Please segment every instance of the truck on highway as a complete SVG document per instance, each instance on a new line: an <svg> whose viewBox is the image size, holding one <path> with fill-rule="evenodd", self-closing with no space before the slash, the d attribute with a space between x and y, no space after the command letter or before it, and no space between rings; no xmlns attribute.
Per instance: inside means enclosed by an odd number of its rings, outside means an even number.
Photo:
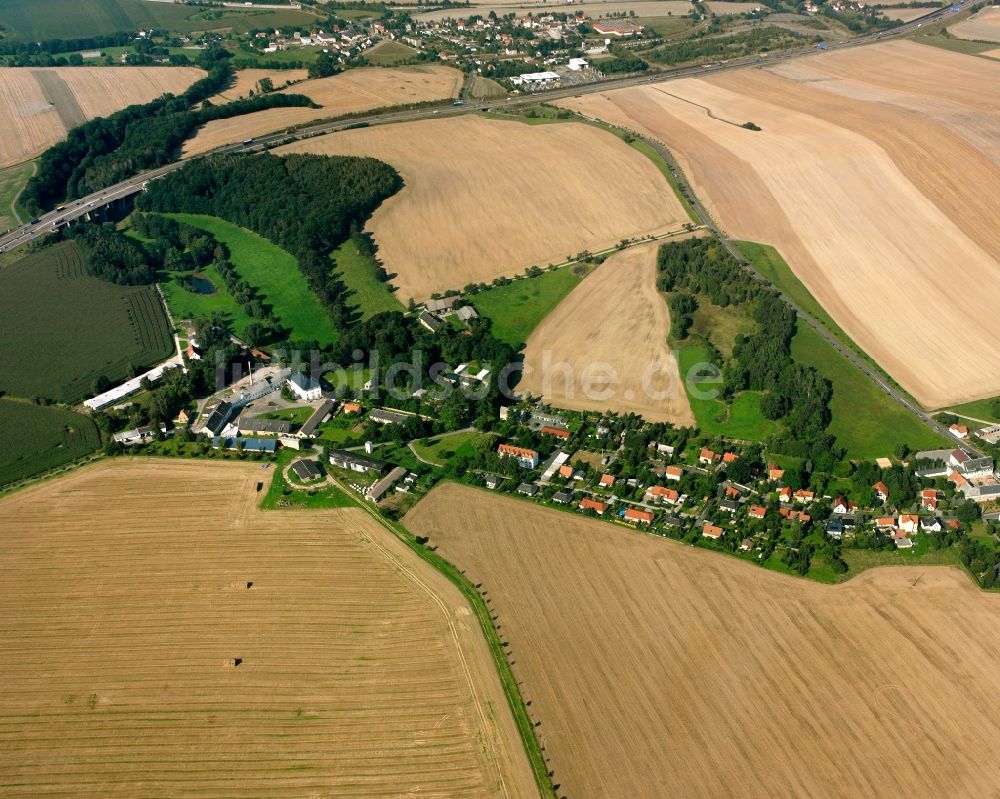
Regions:
<svg viewBox="0 0 1000 799"><path fill-rule="evenodd" d="M460 100L459 100L452 102L452 106L455 107L463 106L464 102Z"/></svg>

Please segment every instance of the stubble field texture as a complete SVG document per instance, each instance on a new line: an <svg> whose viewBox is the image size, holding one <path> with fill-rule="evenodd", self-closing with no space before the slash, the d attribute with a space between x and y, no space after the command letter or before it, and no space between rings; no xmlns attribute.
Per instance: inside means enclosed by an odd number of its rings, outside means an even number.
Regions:
<svg viewBox="0 0 1000 799"><path fill-rule="evenodd" d="M205 74L202 70L186 67L136 67L0 68L0 167L18 163L34 157L62 139L69 129L98 116L104 116L132 104L148 102L165 93L179 94Z"/></svg>
<svg viewBox="0 0 1000 799"><path fill-rule="evenodd" d="M588 275L535 329L526 342L524 377L517 387L559 407L580 410L634 412L649 420L693 426L695 422L675 359L666 345L671 323L666 303L656 288L658 243L634 246L614 255Z"/></svg>
<svg viewBox="0 0 1000 799"><path fill-rule="evenodd" d="M543 746L562 795L595 799L677 797L877 796L886 798L996 796L1000 767L994 755L1000 735L1000 597L980 592L961 570L942 567L898 567L869 571L841 586L826 586L777 574L736 559L455 484L436 487L404 520L489 594Z"/></svg>
<svg viewBox="0 0 1000 799"><path fill-rule="evenodd" d="M568 107L648 133L672 148L704 202L729 235L775 245L803 283L842 328L920 402L929 407L1000 394L1000 327L985 322L995 316L1000 290L1000 64L908 42L890 42L762 69L626 89L560 102ZM740 127L747 120L761 126L761 132Z"/></svg>
<svg viewBox="0 0 1000 799"><path fill-rule="evenodd" d="M231 86L209 99L212 103L219 104L233 101L250 95L251 90L254 94L259 93L259 83L263 78L271 81L274 90L280 90L289 84L307 80L307 69L286 69L288 70L248 68L238 70Z"/></svg>
<svg viewBox="0 0 1000 799"><path fill-rule="evenodd" d="M660 233L677 227L688 219L671 189L653 162L607 132L579 123L537 125L467 116L451 119L429 120L337 133L292 144L274 151L373 156L397 168L406 183L403 189L379 207L368 223L387 271L396 275L392 280L401 301L426 299L435 292L517 274L532 266L559 263L585 249L595 252L616 245L621 239Z"/></svg>
<svg viewBox="0 0 1000 799"><path fill-rule="evenodd" d="M462 85L462 73L450 67L438 65L391 68L366 68L352 69L334 76L306 81L284 89L281 93L300 94L308 97L321 107L317 109L302 107L269 109L241 116L209 122L184 147L184 155L198 154L220 146L317 120L386 107L457 97Z"/></svg>
<svg viewBox="0 0 1000 799"><path fill-rule="evenodd" d="M948 28L948 32L959 38L969 40L995 42L1000 43L1000 8L992 6L982 9L971 17L959 23Z"/></svg>
<svg viewBox="0 0 1000 799"><path fill-rule="evenodd" d="M0 501L0 572L5 589L0 596L0 683L0 793L6 796L367 796L529 797L535 788L482 635L459 592L360 509L258 511L256 484L272 476L259 465L115 459L29 489Z"/></svg>

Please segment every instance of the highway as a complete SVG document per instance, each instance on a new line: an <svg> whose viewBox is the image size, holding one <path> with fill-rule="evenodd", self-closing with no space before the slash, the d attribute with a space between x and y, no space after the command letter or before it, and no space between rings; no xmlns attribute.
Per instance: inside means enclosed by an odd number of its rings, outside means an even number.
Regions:
<svg viewBox="0 0 1000 799"><path fill-rule="evenodd" d="M757 67L780 61L809 56L819 57L833 50L862 46L902 36L957 12L946 6L890 30L867 36L827 43L824 50L815 45L771 54L767 57L751 56L692 67L685 67L644 75L612 79L577 86L534 92L500 101L467 102L459 106L428 107L322 122L292 131L282 131L256 138L250 142L228 145L142 173L101 191L67 203L0 238L0 253L9 250L103 206L142 191L146 183L181 168L196 158L223 153L260 151L267 148L363 125L372 126L437 117L456 116L491 109L529 105L585 94L724 71ZM779 291L782 298L800 318L874 382L876 386L932 430L973 456L982 456L981 452L969 443L955 440L948 431L900 390L886 381L883 373L787 296ZM642 137L663 157L700 217L736 259L761 282L771 285L767 279L755 271L710 215L692 190L667 147L661 142ZM973 9L989 0L961 0L957 4L960 10Z"/></svg>
<svg viewBox="0 0 1000 799"><path fill-rule="evenodd" d="M663 70L651 75L647 74L605 80L583 85L539 91L497 101L468 102L458 106L431 107L361 116L314 124L289 132L284 131L258 137L248 144L230 144L200 155L181 159L165 166L139 174L103 190L72 201L0 237L0 253L5 252L114 201L136 194L143 189L145 183L181 168L194 159L222 153L259 151L266 148L363 125L374 126L435 117L458 116L493 108L529 105L590 93L708 74L729 70L752 68L790 59L823 55L833 50L862 46L903 36L921 27L956 13L947 6L892 29L867 36L826 43L826 50L814 45L770 54L766 56L750 56L702 65ZM960 0L958 7L962 10L971 9L990 0Z"/></svg>

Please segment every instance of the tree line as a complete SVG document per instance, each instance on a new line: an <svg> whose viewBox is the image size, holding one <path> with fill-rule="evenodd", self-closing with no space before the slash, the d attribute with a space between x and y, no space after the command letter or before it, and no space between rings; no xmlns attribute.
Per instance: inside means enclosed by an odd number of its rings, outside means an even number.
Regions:
<svg viewBox="0 0 1000 799"><path fill-rule="evenodd" d="M292 94L267 94L239 100L220 106L211 105L207 99L225 88L233 77L233 71L227 61L228 55L205 56L206 50L199 58L210 67L208 76L198 81L178 96L167 94L148 103L132 105L107 117L94 119L70 131L66 139L45 151L39 159L37 172L28 182L22 195L24 205L34 213L50 209L63 200L82 196L113 184L143 170L161 166L173 160L181 144L201 126L212 120L228 118L278 106L315 106L309 98Z"/></svg>
<svg viewBox="0 0 1000 799"><path fill-rule="evenodd" d="M837 458L833 448L834 438L825 431L830 421L831 384L814 369L794 362L791 352L791 343L796 331L796 314L773 290L753 278L717 239L689 239L662 245L658 254L658 289L669 293L668 303L671 311L671 335L678 340L686 338L699 300L693 295L706 296L715 306L749 305L757 329L750 336L737 336L732 356L724 365L724 397L730 401L737 393L747 390L764 392L760 410L767 419L784 421L783 429L770 444L775 450L806 458L831 470Z"/></svg>
<svg viewBox="0 0 1000 799"><path fill-rule="evenodd" d="M650 52L647 56L657 62L669 65L673 65L695 60L721 58L734 58L788 47L794 45L821 41L820 37L809 37L771 25L754 28L748 31L717 37L709 37L696 35L690 39L665 45Z"/></svg>

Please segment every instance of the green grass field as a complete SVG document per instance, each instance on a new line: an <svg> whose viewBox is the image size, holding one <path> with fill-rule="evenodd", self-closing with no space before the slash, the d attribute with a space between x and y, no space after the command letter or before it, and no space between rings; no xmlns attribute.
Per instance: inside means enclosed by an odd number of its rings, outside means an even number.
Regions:
<svg viewBox="0 0 1000 799"><path fill-rule="evenodd" d="M280 461L270 468L274 470L271 484L260 506L263 509L273 510L307 508L333 508L354 506L355 502L335 486L324 484L308 488L290 484L282 474L283 465Z"/></svg>
<svg viewBox="0 0 1000 799"><path fill-rule="evenodd" d="M429 444L425 444L421 441L413 442L413 448L422 458L439 466L444 466L452 457L469 456L474 455L477 443L485 439L493 438L493 434L469 431L446 436L432 440Z"/></svg>
<svg viewBox="0 0 1000 799"><path fill-rule="evenodd" d="M21 219L15 201L34 171L34 162L27 162L0 170L0 231L6 231L20 225Z"/></svg>
<svg viewBox="0 0 1000 799"><path fill-rule="evenodd" d="M227 290L224 282L213 264L197 272L199 277L209 280L215 287L216 291L212 294L198 294L184 287L185 278L192 273L171 273L168 279L161 286L174 320L208 318L213 312L221 312L232 330L237 336L241 336L247 326L253 321Z"/></svg>
<svg viewBox="0 0 1000 799"><path fill-rule="evenodd" d="M387 40L378 44L364 53L365 60L370 64L377 66L391 66L409 60L418 54L417 50L399 42Z"/></svg>
<svg viewBox="0 0 1000 799"><path fill-rule="evenodd" d="M376 314L385 311L405 311L403 305L390 290L389 286L377 278L375 271L375 265L372 259L362 254L353 241L347 240L331 256L335 264L334 268L350 291L350 304L358 306L364 320Z"/></svg>
<svg viewBox="0 0 1000 799"><path fill-rule="evenodd" d="M177 3L151 2L144 0L43 0L4 0L0 5L0 23L9 39L21 41L33 41L56 38L71 39L148 28L184 33L230 28L240 33L255 28L265 29L290 25L308 25L317 19L314 15L294 9L209 9Z"/></svg>
<svg viewBox="0 0 1000 799"><path fill-rule="evenodd" d="M760 408L761 393L748 391L736 396L728 408L722 400L698 398L693 393L694 388L686 378L689 371L698 364L710 361L707 348L695 341L677 350L680 372L698 426L703 433L751 441L764 441L778 429L776 423L763 417ZM713 384L704 388L704 390L717 387Z"/></svg>
<svg viewBox="0 0 1000 799"><path fill-rule="evenodd" d="M1000 423L1000 398L988 398L967 403L949 408L948 410L956 414L971 420L977 419L992 422ZM993 403L997 403L996 407Z"/></svg>
<svg viewBox="0 0 1000 799"><path fill-rule="evenodd" d="M976 56L986 51L997 49L997 45L993 43L960 39L938 33L917 34L910 38L916 43L928 45L963 54Z"/></svg>
<svg viewBox="0 0 1000 799"><path fill-rule="evenodd" d="M0 399L0 486L40 473L90 454L101 446L100 433L91 418L61 407L40 405L8 399Z"/></svg>
<svg viewBox="0 0 1000 799"><path fill-rule="evenodd" d="M695 24L690 17L686 16L675 15L671 16L639 17L634 20L635 24L641 25L654 31L661 37L668 38L675 36L688 30Z"/></svg>
<svg viewBox="0 0 1000 799"><path fill-rule="evenodd" d="M174 351L172 333L154 286L121 287L87 275L79 249L71 242L63 242L24 257L0 271L0 344L4 351L0 361L0 390L21 397L40 396L72 404L93 393L94 379L103 375L113 382L126 378L131 370L142 371L168 358Z"/></svg>
<svg viewBox="0 0 1000 799"><path fill-rule="evenodd" d="M941 439L875 386L873 382L835 350L805 323L800 321L792 349L794 360L814 367L833 383L834 393L831 403L832 422L829 429L851 459L868 459L892 455L896 443L903 441L914 449L934 448L941 444ZM752 242L739 241L734 243L751 262L754 268L839 339L857 352L864 355L815 299L773 247Z"/></svg>
<svg viewBox="0 0 1000 799"><path fill-rule="evenodd" d="M871 380L835 350L812 328L800 321L792 346L792 354L795 361L815 368L833 384L833 396L831 402L832 419L829 430L836 438L837 446L845 448L847 458L858 460L892 456L896 443L904 442L914 450L938 448L944 441L878 388Z"/></svg>
<svg viewBox="0 0 1000 799"><path fill-rule="evenodd" d="M585 265L579 264L548 271L537 277L517 279L508 284L491 288L470 297L470 301L480 315L491 319L493 333L499 339L515 347L523 345L532 331L586 275L589 268Z"/></svg>
<svg viewBox="0 0 1000 799"><path fill-rule="evenodd" d="M699 306L692 318L691 334L703 337L719 350L725 358L730 357L735 345L736 337L741 334L751 335L757 327L750 315L750 308L746 306L734 305L722 308L711 303L710 299L704 295L696 295Z"/></svg>
<svg viewBox="0 0 1000 799"><path fill-rule="evenodd" d="M170 217L207 231L229 247L232 261L237 271L247 282L258 290L264 302L273 307L275 315L283 326L291 330L292 338L304 341L315 340L324 345L336 341L337 335L323 307L310 289L293 256L262 237L216 217L192 214L165 214Z"/></svg>

